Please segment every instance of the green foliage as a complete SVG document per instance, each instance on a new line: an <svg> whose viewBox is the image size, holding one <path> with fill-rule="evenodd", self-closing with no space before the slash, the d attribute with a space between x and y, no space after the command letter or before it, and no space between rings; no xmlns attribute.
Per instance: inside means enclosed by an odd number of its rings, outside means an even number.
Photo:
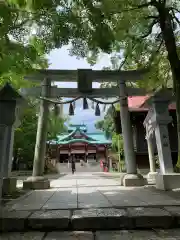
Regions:
<svg viewBox="0 0 180 240"><path fill-rule="evenodd" d="M119 135L115 133L113 133L112 140L112 150L115 152L117 152L121 155L125 154L124 153L123 143L123 139L122 135Z"/></svg>
<svg viewBox="0 0 180 240"><path fill-rule="evenodd" d="M44 60L44 54L49 52L52 48L58 48L66 44L71 43L72 47L70 53L80 57L87 57L91 63L95 63L97 57L101 51L110 53L111 52L120 59L120 63L125 59L124 69L133 69L139 67L147 67L151 66L151 71L146 77L146 82L138 82L139 86L144 86L151 89L161 86L172 85L172 75L173 77L173 86L179 99L179 73L177 69L180 69L179 62L179 47L180 43L179 32L179 27L180 23L178 17L180 10L180 1L176 0L169 1L157 0L147 1L149 0L101 0L97 1L81 0L70 1L46 0L7 0L0 3L0 76L0 84L6 79L12 80L14 76L23 76L35 66L44 67L48 64ZM111 118L107 117L107 124L101 124L108 134L112 132ZM180 124L180 109L177 109L178 127ZM178 128L179 137L179 147L180 145L180 127ZM171 77L170 66L172 73Z"/></svg>
<svg viewBox="0 0 180 240"><path fill-rule="evenodd" d="M104 0L99 2L99 6L106 17L107 22L111 25L116 40L112 47L112 53L119 63L119 69L121 69L123 63L123 69L128 70L139 68L149 68L149 73L145 76L143 81L138 81L137 86L146 88L149 90L156 90L157 88L168 87L172 87L176 97L176 103L178 138L178 161L177 166L180 166L180 106L179 102L180 96L180 19L180 1L176 0L169 1L159 0L142 0L144 1L136 0L127 0L117 1L119 0L112 1ZM93 62L98 57L99 51L97 54L93 56ZM91 57L89 62L92 62Z"/></svg>
<svg viewBox="0 0 180 240"><path fill-rule="evenodd" d="M124 62L123 68L127 70L150 66L151 70L148 75L145 76L145 80L138 82L138 86L150 89L156 88L162 86L172 86L172 75L168 58L167 47L164 43L164 36L162 32L161 21L163 20L158 17L161 13L160 8L162 11L167 10L166 15L166 19L170 15L172 22L171 22L174 33L178 55L179 53L180 39L179 35L180 25L179 15L180 9L180 2L176 0L171 1L151 1L127 0L117 1L101 0L93 4L95 5L93 9L91 5L87 0L84 12L89 12L88 19L94 18L98 25L99 19L95 17L97 13L103 15L103 20L109 25L115 39L111 45L111 60L112 64L111 69L115 69L122 68L122 63ZM96 63L97 58L101 52L101 49L98 49L92 53L91 49L88 49L88 46L80 43L74 53L79 56L86 56L91 64ZM77 53L80 48L79 54Z"/></svg>
<svg viewBox="0 0 180 240"><path fill-rule="evenodd" d="M33 36L32 31L35 27L33 21L32 23L32 18L31 14L25 11L22 11L14 6L7 3L7 1L1 1L0 6L0 17L1 21L0 28L0 79L4 78L9 79L12 72L19 77L20 76L26 74L31 71L33 67L47 67L47 62L44 57L45 52L42 47L42 45L38 37Z"/></svg>
<svg viewBox="0 0 180 240"><path fill-rule="evenodd" d="M48 128L48 139L53 140L51 139L56 139L58 134L60 134L68 131L68 129L65 125L64 123L67 121L67 117L57 116L52 112L50 112Z"/></svg>
<svg viewBox="0 0 180 240"><path fill-rule="evenodd" d="M25 162L31 162L31 164L32 164L34 153L35 144L36 140L37 124L37 119L38 119L37 115L36 106L34 103L29 101L28 104L27 108L25 109L24 110L22 115L21 124L15 131L14 148L14 152L17 152L18 149L22 149L20 153L22 158Z"/></svg>
<svg viewBox="0 0 180 240"><path fill-rule="evenodd" d="M35 145L36 141L37 128L38 118L38 110L37 105L39 105L37 101L29 101L28 104L27 108L25 108L22 114L21 119L21 124L15 131L14 152L17 152L18 149L21 149L20 154L20 156L24 162L29 163L31 167L32 166L34 154ZM50 112L48 128L48 139L56 139L57 135L57 134L61 134L63 132L67 131L67 129L64 124L64 123L67 119L59 116L55 116L53 112Z"/></svg>
<svg viewBox="0 0 180 240"><path fill-rule="evenodd" d="M115 126L113 116L112 107L109 107L104 117L104 120L98 121L96 122L95 126L96 128L101 130L105 133L108 138L110 137L111 138L113 133L115 132Z"/></svg>
<svg viewBox="0 0 180 240"><path fill-rule="evenodd" d="M96 7L91 1L82 0L72 1L65 1L43 0L36 1L32 0L8 0L1 5L5 8L9 15L9 19L11 19L10 25L16 30L11 33L14 39L23 42L25 41L29 43L32 35L36 37L41 46L40 48L47 52L54 48L59 48L64 45L71 43L73 47L71 53L76 54L76 56L82 56L83 52L87 50L93 54L97 52L99 48L106 52L110 51L112 43L115 39L111 27L106 21L101 10ZM6 15L4 13L4 17L7 21Z"/></svg>

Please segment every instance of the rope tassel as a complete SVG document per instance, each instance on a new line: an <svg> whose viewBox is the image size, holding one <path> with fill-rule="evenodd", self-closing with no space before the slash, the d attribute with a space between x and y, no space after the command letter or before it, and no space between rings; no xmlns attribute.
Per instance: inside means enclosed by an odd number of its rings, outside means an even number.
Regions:
<svg viewBox="0 0 180 240"><path fill-rule="evenodd" d="M74 114L74 110L73 105L74 104L70 103L69 108L69 116L73 116Z"/></svg>
<svg viewBox="0 0 180 240"><path fill-rule="evenodd" d="M87 99L85 98L83 98L83 109L85 110L89 108L88 105Z"/></svg>
<svg viewBox="0 0 180 240"><path fill-rule="evenodd" d="M100 116L100 108L98 103L97 103L95 111L95 116Z"/></svg>

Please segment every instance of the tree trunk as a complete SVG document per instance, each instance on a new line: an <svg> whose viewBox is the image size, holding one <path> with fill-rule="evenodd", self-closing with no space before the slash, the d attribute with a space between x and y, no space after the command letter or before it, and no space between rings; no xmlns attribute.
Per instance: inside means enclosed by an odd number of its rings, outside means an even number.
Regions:
<svg viewBox="0 0 180 240"><path fill-rule="evenodd" d="M178 154L177 167L180 168L180 60L178 56L177 50L175 37L171 20L171 16L168 9L163 5L162 6L158 8L159 15L160 21L160 26L162 33L164 41L168 55L168 60L169 60L172 72L174 93L176 100L176 107L177 123L178 143Z"/></svg>

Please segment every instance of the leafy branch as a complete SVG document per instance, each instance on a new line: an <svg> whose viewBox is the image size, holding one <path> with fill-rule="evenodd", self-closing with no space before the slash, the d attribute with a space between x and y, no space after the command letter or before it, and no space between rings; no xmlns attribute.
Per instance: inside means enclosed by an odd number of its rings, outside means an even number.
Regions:
<svg viewBox="0 0 180 240"><path fill-rule="evenodd" d="M173 9L172 12L173 17L178 24L180 25L180 21L177 17Z"/></svg>
<svg viewBox="0 0 180 240"><path fill-rule="evenodd" d="M154 26L158 23L158 19L154 19L149 25L148 27L148 31L143 35L139 38L145 38L149 36L152 32Z"/></svg>

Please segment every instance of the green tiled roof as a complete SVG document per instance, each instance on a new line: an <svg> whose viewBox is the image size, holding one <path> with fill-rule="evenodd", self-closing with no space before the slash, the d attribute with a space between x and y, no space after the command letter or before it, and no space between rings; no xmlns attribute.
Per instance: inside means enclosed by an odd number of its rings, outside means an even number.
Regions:
<svg viewBox="0 0 180 240"><path fill-rule="evenodd" d="M86 134L87 136L97 140L101 142L107 142L111 143L111 140L107 139L104 133L90 133Z"/></svg>
<svg viewBox="0 0 180 240"><path fill-rule="evenodd" d="M52 140L48 142L51 144L61 144L63 145L78 142L84 142L90 144L111 144L111 140L107 139L104 133L86 133L78 127L76 127L72 132L68 134L68 133L62 135L58 135L57 138L57 142L56 140ZM83 138L78 139L72 138L73 136L76 132L78 132L82 135L83 135L88 139L81 139Z"/></svg>

